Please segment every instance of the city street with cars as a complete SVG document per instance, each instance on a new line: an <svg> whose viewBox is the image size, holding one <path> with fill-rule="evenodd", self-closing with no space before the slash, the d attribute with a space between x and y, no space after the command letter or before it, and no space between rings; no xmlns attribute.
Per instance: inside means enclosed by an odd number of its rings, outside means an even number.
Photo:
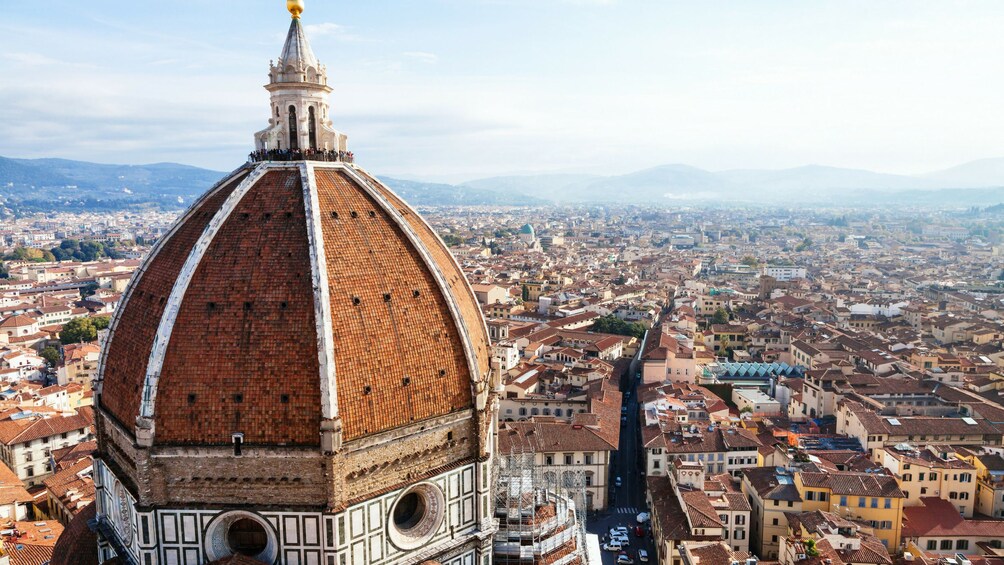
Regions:
<svg viewBox="0 0 1004 565"><path fill-rule="evenodd" d="M629 372L622 380L623 403L619 449L614 458L611 470L610 500L605 510L588 514L587 530L600 538L604 565L612 565L620 563L655 563L657 559L645 500L645 480L641 446L638 414L639 408L637 396L638 378Z"/></svg>

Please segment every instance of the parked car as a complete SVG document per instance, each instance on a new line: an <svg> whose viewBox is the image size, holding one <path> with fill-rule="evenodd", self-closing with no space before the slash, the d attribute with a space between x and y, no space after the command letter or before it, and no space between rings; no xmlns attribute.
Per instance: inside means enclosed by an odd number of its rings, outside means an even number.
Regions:
<svg viewBox="0 0 1004 565"><path fill-rule="evenodd" d="M639 525L635 526L634 530L636 537L641 538L645 537L645 532L643 527Z"/></svg>
<svg viewBox="0 0 1004 565"><path fill-rule="evenodd" d="M618 542L613 540L606 543L601 548L606 551L619 552L623 549L622 545Z"/></svg>
<svg viewBox="0 0 1004 565"><path fill-rule="evenodd" d="M647 523L650 519L650 514L647 512L642 512L637 515L636 520L639 524Z"/></svg>
<svg viewBox="0 0 1004 565"><path fill-rule="evenodd" d="M616 562L618 565L623 564L634 564L635 562L628 553L620 553L617 558Z"/></svg>
<svg viewBox="0 0 1004 565"><path fill-rule="evenodd" d="M611 527L609 530L609 536L627 536L630 530L625 526L618 526L616 527Z"/></svg>
<svg viewBox="0 0 1004 565"><path fill-rule="evenodd" d="M647 551L643 549L639 549L637 555L639 561L642 562L647 562L649 561L649 557Z"/></svg>
<svg viewBox="0 0 1004 565"><path fill-rule="evenodd" d="M627 547L631 545L631 540L626 534L622 535L611 536L611 541L615 541L619 543L623 547Z"/></svg>

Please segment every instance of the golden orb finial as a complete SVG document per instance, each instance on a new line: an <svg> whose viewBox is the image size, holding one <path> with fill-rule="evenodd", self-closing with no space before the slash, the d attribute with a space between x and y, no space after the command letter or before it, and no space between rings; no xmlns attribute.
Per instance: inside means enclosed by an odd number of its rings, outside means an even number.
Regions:
<svg viewBox="0 0 1004 565"><path fill-rule="evenodd" d="M287 0L287 9L291 14L293 19L299 19L301 14L304 9L304 4L303 0Z"/></svg>

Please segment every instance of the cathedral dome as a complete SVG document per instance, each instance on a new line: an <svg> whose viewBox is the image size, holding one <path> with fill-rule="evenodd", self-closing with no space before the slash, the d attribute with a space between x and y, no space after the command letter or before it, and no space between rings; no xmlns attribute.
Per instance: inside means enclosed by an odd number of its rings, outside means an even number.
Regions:
<svg viewBox="0 0 1004 565"><path fill-rule="evenodd" d="M419 215L378 181L356 167L341 163L265 163L243 167L213 188L185 214L155 248L132 282L108 338L101 374L101 407L142 441L160 445L230 445L237 436L244 445L321 446L323 422L340 420L344 442L472 407L478 382L488 373L489 343L481 312L463 274L445 246Z"/></svg>
<svg viewBox="0 0 1004 565"><path fill-rule="evenodd" d="M270 65L268 128L255 134L249 161L202 195L158 242L130 282L105 338L95 389L98 450L93 461L99 557L127 556L130 563L358 563L483 562L490 557L494 524L489 504L500 374L489 370L490 344L482 313L462 270L431 226L384 184L355 164L345 134L333 128L325 67L315 59L299 21L303 2L289 1L292 22L281 59Z"/></svg>

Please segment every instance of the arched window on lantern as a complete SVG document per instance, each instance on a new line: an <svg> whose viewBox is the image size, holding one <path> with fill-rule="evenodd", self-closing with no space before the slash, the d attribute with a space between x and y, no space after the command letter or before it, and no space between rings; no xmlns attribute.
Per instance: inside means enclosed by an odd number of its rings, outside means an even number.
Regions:
<svg viewBox="0 0 1004 565"><path fill-rule="evenodd" d="M315 112L314 107L312 106L308 108L308 136L310 149L315 150L317 149L316 127Z"/></svg>
<svg viewBox="0 0 1004 565"><path fill-rule="evenodd" d="M288 111L289 115L289 149L294 150L299 149L298 141L296 107L290 104Z"/></svg>

